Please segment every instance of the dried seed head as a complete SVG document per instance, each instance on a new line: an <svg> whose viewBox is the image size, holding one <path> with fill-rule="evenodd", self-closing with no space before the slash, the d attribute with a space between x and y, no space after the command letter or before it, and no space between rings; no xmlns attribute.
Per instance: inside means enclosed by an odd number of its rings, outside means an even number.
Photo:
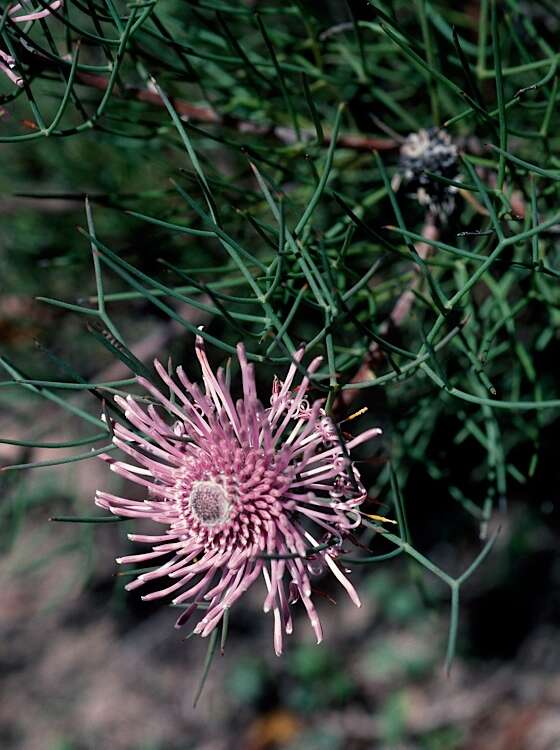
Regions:
<svg viewBox="0 0 560 750"><path fill-rule="evenodd" d="M434 127L409 134L400 149L399 170L401 180L409 193L413 194L420 204L428 208L431 213L443 223L455 209L457 187L446 185L434 179L430 173L454 180L459 179L457 146L453 142L449 134L443 129Z"/></svg>

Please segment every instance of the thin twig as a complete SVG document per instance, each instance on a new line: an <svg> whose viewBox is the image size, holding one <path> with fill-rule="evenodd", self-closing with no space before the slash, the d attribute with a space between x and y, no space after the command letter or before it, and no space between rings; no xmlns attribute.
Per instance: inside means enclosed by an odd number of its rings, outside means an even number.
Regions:
<svg viewBox="0 0 560 750"><path fill-rule="evenodd" d="M170 98L170 100L175 110L183 120L203 124L218 124L230 127L242 133L273 137L285 144L297 143L298 139L294 130L288 127L259 124L229 116L223 117L209 106L197 106L183 100ZM341 148L347 148L360 151L383 150L392 150L399 147L399 143L394 139L375 138L354 134L338 135L337 146ZM139 101L159 107L166 107L163 101L156 89L144 88L122 88L115 86L113 90L113 95L120 97ZM81 72L76 75L77 82L104 92L108 86L108 80L102 76L88 73ZM303 142L312 140L315 136L315 130L302 130L301 135ZM327 145L331 142L332 134L325 130L324 140Z"/></svg>

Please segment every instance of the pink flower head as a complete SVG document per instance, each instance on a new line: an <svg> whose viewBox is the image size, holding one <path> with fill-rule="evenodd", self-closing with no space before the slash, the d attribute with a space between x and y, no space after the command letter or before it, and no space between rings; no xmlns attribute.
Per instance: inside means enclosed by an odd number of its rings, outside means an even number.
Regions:
<svg viewBox="0 0 560 750"><path fill-rule="evenodd" d="M8 9L8 16L11 21L19 23L31 22L48 17L52 11L56 11L63 6L63 0L52 0L46 5L49 7L43 7L37 10L33 9L29 0L23 0ZM18 86L23 86L23 78L17 73L15 61L13 57L0 49L0 70L14 83Z"/></svg>
<svg viewBox="0 0 560 750"><path fill-rule="evenodd" d="M173 594L173 603L186 606L176 624L177 628L199 609L205 612L193 631L204 637L216 628L226 612L259 577L263 576L267 591L263 611L273 611L275 653L282 653L283 634L293 632L290 605L301 599L318 641L322 640L321 626L312 599L311 578L328 567L358 607L359 596L336 562L337 548L350 530L360 524L359 506L367 495L347 452L380 433L379 429L370 429L344 444L319 400L310 405L306 397L312 373L317 370L322 358L314 358L297 388L292 387L305 350L296 352L284 382L274 378L270 407L265 408L257 398L253 365L248 363L242 343L236 348L242 375L243 397L234 402L226 375L220 367L215 375L210 367L201 337L197 337L196 354L202 370L204 391L188 380L181 366L177 368L175 380L157 360L154 366L169 392L169 397L144 378L137 379L157 402L144 409L131 397L114 396L133 429L115 423L113 442L135 462L129 463L104 456L113 471L148 489L148 498L138 501L98 491L95 503L119 516L149 519L168 527L160 536L129 534L130 540L152 544L151 552L116 559L118 563L137 563L165 559L157 568L138 576L126 589L134 589L152 581L166 579L163 587L142 597L147 601ZM160 415L162 409L175 421L171 427Z"/></svg>

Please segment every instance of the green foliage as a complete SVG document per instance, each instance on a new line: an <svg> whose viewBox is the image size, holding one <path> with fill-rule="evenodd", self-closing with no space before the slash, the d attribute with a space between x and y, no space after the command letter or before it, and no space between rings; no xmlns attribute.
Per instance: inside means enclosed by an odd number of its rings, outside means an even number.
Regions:
<svg viewBox="0 0 560 750"><path fill-rule="evenodd" d="M364 475L378 504L370 513L395 514L399 524L394 535L378 523L365 522L362 542L370 552L352 552L353 561L404 554L449 587L452 602L448 663L454 654L461 588L490 550L495 537L488 531L515 491L529 493L543 457L543 436L557 426L560 397L558 390L559 259L558 56L548 35L517 0L481 2L477 18L466 6L423 0L355 4L341 22L337 3L286 2L230 3L219 0L120 2L113 0L67 0L62 9L28 28L3 18L1 36L25 82L21 89L3 80L0 140L13 157L2 176L4 190L72 208L46 224L41 213L22 206L0 264L6 282L36 296L75 326L74 343L83 354L67 365L46 355L28 361L18 352L2 351L3 389L23 389L29 399L47 399L77 425L75 446L93 445L63 460L20 462L11 470L85 460L106 448L111 438L99 416L114 394L128 391L134 375L151 371L129 351L143 321L164 320L177 326L190 343L174 343L174 353L183 358L197 329L193 311L205 318L204 337L221 361L243 340L263 379L284 370L300 340L306 342L308 355L323 354L325 363L312 382L333 415L342 420L356 406L368 405L370 422L386 428L381 471L364 458ZM461 149L458 211L429 236L427 211L394 180L400 136L435 125L446 127ZM474 553L452 561L453 575L427 556L437 538L448 544L469 536ZM111 355L128 366L131 378L100 383L95 376ZM7 490L5 507L22 509L22 493ZM406 316L398 320L393 312L406 295L413 296ZM397 731L398 701L388 713L388 737ZM410 601L394 599L395 618L406 617ZM31 447L46 439L31 428L27 439ZM31 171L40 174L40 187L24 185ZM45 331L48 346L57 341L57 330ZM454 182L432 174L441 185Z"/></svg>

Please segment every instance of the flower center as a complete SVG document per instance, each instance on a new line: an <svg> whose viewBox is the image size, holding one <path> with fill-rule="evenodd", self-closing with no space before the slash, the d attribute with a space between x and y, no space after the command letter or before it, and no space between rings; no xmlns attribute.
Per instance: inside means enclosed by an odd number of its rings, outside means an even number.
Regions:
<svg viewBox="0 0 560 750"><path fill-rule="evenodd" d="M189 501L192 511L197 520L206 526L212 526L220 524L227 520L230 504L228 496L222 486L212 481L195 481L192 486Z"/></svg>

